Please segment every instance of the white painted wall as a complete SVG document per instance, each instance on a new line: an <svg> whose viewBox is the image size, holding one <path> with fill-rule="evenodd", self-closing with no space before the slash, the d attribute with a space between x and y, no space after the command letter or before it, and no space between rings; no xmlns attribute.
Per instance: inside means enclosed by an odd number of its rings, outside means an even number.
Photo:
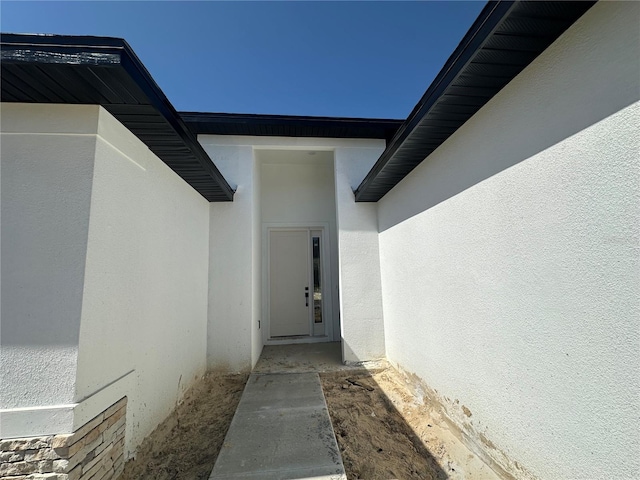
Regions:
<svg viewBox="0 0 640 480"><path fill-rule="evenodd" d="M219 145L210 136L200 136L199 140L222 174L236 191L233 202L210 203L210 244L208 338L208 368L237 372L250 370L256 362L262 347L260 337L257 333L260 306L258 285L259 277L259 242L256 238L259 211L257 177L257 169L251 146L242 145L236 146Z"/></svg>
<svg viewBox="0 0 640 480"><path fill-rule="evenodd" d="M252 235L252 276L253 284L251 330L252 345L251 358L251 367L255 366L262 352L263 344L263 338L261 329L262 323L262 300L261 277L262 260L261 237L261 187L259 179L260 173L260 168L254 152L254 158L252 164L253 180Z"/></svg>
<svg viewBox="0 0 640 480"><path fill-rule="evenodd" d="M128 396L127 415L127 447L130 452L170 413L183 393L206 370L206 324L208 299L209 203L149 150L146 146L104 109L100 109L93 181L76 386L76 401L80 402L109 386L118 400L118 390ZM108 402L83 412L83 418L76 421L78 427L108 406Z"/></svg>
<svg viewBox="0 0 640 480"><path fill-rule="evenodd" d="M314 152L314 156L308 155L307 151L283 150L262 150L256 152L260 167L262 190L261 188L262 221L266 223L282 222L287 223L296 223L310 221L331 223L335 224L335 202L333 172L333 152L327 151Z"/></svg>
<svg viewBox="0 0 640 480"><path fill-rule="evenodd" d="M437 394L452 419L499 464L521 478L572 479L637 478L640 474L640 375L640 254L639 247L640 165L639 44L640 5L632 2L600 2L433 154L379 202L380 249L387 357L422 378Z"/></svg>
<svg viewBox="0 0 640 480"><path fill-rule="evenodd" d="M2 104L2 369L2 438L72 432L123 396L128 395L126 445L128 454L168 415L187 387L206 370L206 345L209 203L181 179L111 115L98 106Z"/></svg>
<svg viewBox="0 0 640 480"><path fill-rule="evenodd" d="M330 301L331 317L336 341L340 339L339 331L338 258L333 156L333 151L312 151L315 155L308 155L309 150L256 150L256 157L260 166L260 178L261 192L260 199L262 224L271 226L280 225L295 225L311 227L326 224L327 228L325 234L329 244L331 267L331 276L330 283L335 288L326 292ZM263 250L266 256L266 244ZM324 288L330 288L328 283Z"/></svg>
<svg viewBox="0 0 640 480"><path fill-rule="evenodd" d="M383 151L386 142L381 140L199 135L199 140L225 177L237 190L233 203L211 204L211 223L209 331L209 367L236 370L248 369L257 359L256 353L263 347L257 341L256 295L256 275L261 275L255 264L256 249L255 236L256 220L272 218L272 213L255 203L264 195L257 181L255 152L265 150L334 151L335 206L338 235L340 318L342 323L343 359L349 362L360 362L384 357L384 341L380 278L376 204L355 204L353 191Z"/></svg>
<svg viewBox="0 0 640 480"><path fill-rule="evenodd" d="M47 419L41 419L49 429L70 428L73 417L71 407L59 407L74 403L78 341L79 337L95 147L98 118L98 106L50 106L3 103L1 107L2 127L0 158L1 164L1 258L0 397L0 409L8 409L51 406ZM16 422L10 418L13 412L0 412L0 437L11 435L10 423L17 429L41 428L33 415L21 416Z"/></svg>
<svg viewBox="0 0 640 480"><path fill-rule="evenodd" d="M377 215L377 203L355 203L353 192L376 161L384 149L384 141L380 141L370 141L368 145L353 147L339 147L335 149L335 183L339 252L340 304L342 337L343 361L354 363L378 359L385 357L385 351Z"/></svg>

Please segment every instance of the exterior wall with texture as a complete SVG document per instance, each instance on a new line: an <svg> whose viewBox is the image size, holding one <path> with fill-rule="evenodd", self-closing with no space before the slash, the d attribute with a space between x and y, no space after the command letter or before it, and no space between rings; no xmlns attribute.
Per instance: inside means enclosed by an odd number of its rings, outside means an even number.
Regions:
<svg viewBox="0 0 640 480"><path fill-rule="evenodd" d="M260 234L261 230L261 186L258 180L260 175L260 166L254 155L252 166L253 177L252 206L252 248L251 252L252 262L252 279L253 283L252 300L251 337L251 364L253 368L259 359L262 352L263 344L263 338L261 328L262 307L261 271L262 255Z"/></svg>
<svg viewBox="0 0 640 480"><path fill-rule="evenodd" d="M259 164L254 150L307 150L332 151L334 155L335 204L338 235L340 316L343 345L343 359L351 363L378 359L384 357L384 341L381 298L376 205L355 203L353 191L383 151L385 142L381 140L370 140L199 135L199 140L227 180L237 189L233 203L211 204L211 224L209 328L209 367L234 371L247 370L254 364L262 344L257 341L260 312L256 312L256 279L261 280L261 269L255 264L256 254L261 258L261 251L256 252L256 222L261 223Z"/></svg>
<svg viewBox="0 0 640 480"><path fill-rule="evenodd" d="M206 334L208 265L209 203L159 159L136 137L105 110L101 108L98 126L80 333L75 400L83 406L75 412L75 427L82 425L120 397L128 396L127 414L136 421L127 422L127 451L131 452L172 410L183 393L206 370Z"/></svg>
<svg viewBox="0 0 640 480"><path fill-rule="evenodd" d="M384 332L378 235L377 204L371 203L356 203L353 192L377 160L384 149L385 141L370 141L363 145L339 147L335 151L335 182L338 234L339 256L340 302L343 357L344 361L354 363L379 359L385 356Z"/></svg>
<svg viewBox="0 0 640 480"><path fill-rule="evenodd" d="M380 248L387 355L391 361L416 374L432 389L425 393L439 401L473 447L488 453L488 460L521 478L636 478L640 472L639 394L640 390L640 265L638 208L640 204L639 128L640 5L632 2L599 2L444 144L379 202Z"/></svg>
<svg viewBox="0 0 640 480"><path fill-rule="evenodd" d="M148 433L169 414L183 393L206 369L206 341L209 204L104 109L96 106L3 104L2 109L2 392L0 439L73 434L122 397L128 397L127 423L125 454L129 455Z"/></svg>
<svg viewBox="0 0 640 480"><path fill-rule="evenodd" d="M1 149L1 262L0 393L0 437L35 435L72 430L77 361L96 140L99 108L95 106L53 106L3 103L1 107L2 120ZM49 407L34 412L30 407Z"/></svg>
<svg viewBox="0 0 640 480"><path fill-rule="evenodd" d="M207 341L208 347L208 368L234 372L249 371L257 361L262 346L258 326L260 304L259 299L259 255L256 224L259 220L257 169L251 146L243 145L218 145L212 136L200 136L199 140L220 171L236 191L233 202L210 203L210 223L209 303Z"/></svg>

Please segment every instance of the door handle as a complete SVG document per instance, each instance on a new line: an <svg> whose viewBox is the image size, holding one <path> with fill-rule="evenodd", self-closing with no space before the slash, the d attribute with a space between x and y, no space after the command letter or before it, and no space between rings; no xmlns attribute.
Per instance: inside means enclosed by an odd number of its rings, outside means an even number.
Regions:
<svg viewBox="0 0 640 480"><path fill-rule="evenodd" d="M308 307L309 305L309 287L305 287L305 306Z"/></svg>

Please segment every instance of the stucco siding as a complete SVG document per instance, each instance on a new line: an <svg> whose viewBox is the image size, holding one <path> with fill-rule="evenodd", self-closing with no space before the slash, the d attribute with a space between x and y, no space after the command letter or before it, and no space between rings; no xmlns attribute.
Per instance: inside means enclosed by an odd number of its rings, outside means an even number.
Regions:
<svg viewBox="0 0 640 480"><path fill-rule="evenodd" d="M261 212L262 208L260 200L261 196L261 186L259 181L253 182L252 250L252 306L251 329L251 339L252 343L251 352L251 364L252 368L255 366L262 352L263 344L263 340L261 327L263 323L262 316L261 274L262 265L261 226ZM254 158L252 162L252 171L253 177L257 179L260 175L258 162L254 153Z"/></svg>
<svg viewBox="0 0 640 480"><path fill-rule="evenodd" d="M127 413L127 449L130 453L170 411L188 386L206 370L206 339L209 213L209 204L113 117L99 106L2 104L2 382L2 437L71 433L126 395L130 401Z"/></svg>
<svg viewBox="0 0 640 480"><path fill-rule="evenodd" d="M70 428L72 419L70 407L61 415L60 406L74 403L77 351L80 323L94 161L98 106L51 106L4 103L2 107L1 168L1 214L2 276L0 372L0 409L52 407L43 421L47 429ZM40 428L38 418L28 416L17 419L16 428ZM2 415L2 435L10 434L11 414L5 411Z"/></svg>
<svg viewBox="0 0 640 480"><path fill-rule="evenodd" d="M126 447L130 452L170 413L183 393L206 370L206 339L209 213L209 203L173 172L129 131L102 108L98 125L80 336L76 390L76 402L91 402L91 396L110 393L111 398L76 411L76 426L80 426L123 395L128 396Z"/></svg>
<svg viewBox="0 0 640 480"><path fill-rule="evenodd" d="M363 139L301 138L201 135L199 141L236 192L233 203L211 203L208 340L208 368L236 371L249 370L255 363L261 350L264 331L258 330L258 321L263 324L264 311L258 302L262 302L264 257L263 231L257 236L257 223L280 222L305 223L310 215L319 216L312 221L332 219L327 210L334 203L339 240L335 257L342 263L334 274L334 284L339 285L340 307L339 313L340 321L349 323L350 328L341 327L345 361L357 362L383 358L384 352L376 205L355 204L353 190L384 149L384 141ZM282 210L283 198L275 192L268 192L276 179L269 177L261 186L260 153L269 150L316 151L334 151L335 201L326 198L327 191L310 193L310 197L327 204L321 205L292 206ZM291 173L299 182L306 176ZM261 201L272 194L271 201Z"/></svg>
<svg viewBox="0 0 640 480"><path fill-rule="evenodd" d="M387 355L392 362L421 377L477 450L483 449L498 465L522 478L635 478L639 475L640 369L640 263L639 238L640 172L639 37L640 5L629 2L599 2L582 18L443 145L379 202L380 251Z"/></svg>
<svg viewBox="0 0 640 480"><path fill-rule="evenodd" d="M208 337L208 368L236 372L250 370L257 359L256 354L260 350L259 337L255 332L258 322L256 316L259 310L255 290L256 279L260 276L255 270L259 263L253 259L255 254L254 235L256 218L258 214L255 160L251 146L221 146L200 137L201 142L222 173L236 191L233 202L215 203L210 204L210 240Z"/></svg>
<svg viewBox="0 0 640 480"><path fill-rule="evenodd" d="M340 303L343 361L356 363L384 358L385 352L383 315L381 289L380 258L378 239L377 204L365 203L356 203L353 192L383 151L383 145L366 148L362 147L351 148L345 147L335 148L335 184L337 215L339 260Z"/></svg>

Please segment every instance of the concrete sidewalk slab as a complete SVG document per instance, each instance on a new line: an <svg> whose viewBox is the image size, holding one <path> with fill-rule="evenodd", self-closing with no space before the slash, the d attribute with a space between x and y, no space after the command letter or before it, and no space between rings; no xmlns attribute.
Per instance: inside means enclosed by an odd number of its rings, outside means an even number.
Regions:
<svg viewBox="0 0 640 480"><path fill-rule="evenodd" d="M314 479L347 480L327 409L318 373L294 373L289 374L252 374L248 381L209 480L240 479L238 478L273 480Z"/></svg>

